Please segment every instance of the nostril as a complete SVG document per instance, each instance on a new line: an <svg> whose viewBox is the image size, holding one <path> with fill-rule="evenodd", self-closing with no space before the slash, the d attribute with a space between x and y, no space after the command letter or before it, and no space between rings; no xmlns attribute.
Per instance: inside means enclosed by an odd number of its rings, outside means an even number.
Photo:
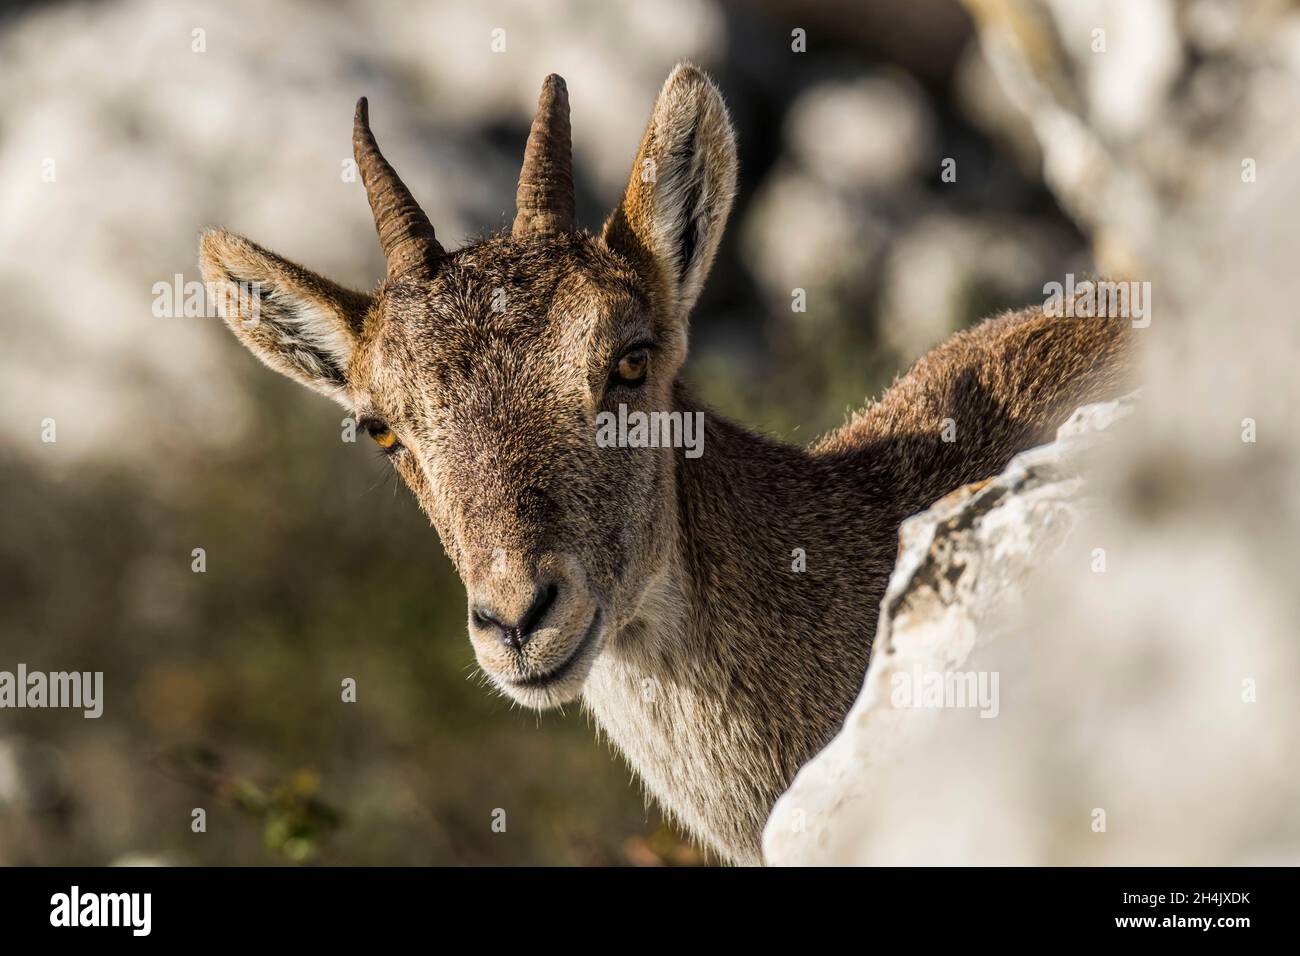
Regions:
<svg viewBox="0 0 1300 956"><path fill-rule="evenodd" d="M529 609L525 614L517 629L525 641L530 636L532 631L538 627L553 604L558 594L558 586L553 583L543 588L539 588Z"/></svg>
<svg viewBox="0 0 1300 956"><path fill-rule="evenodd" d="M471 608L471 617L475 626L481 630L497 632L506 645L515 650L521 650L532 635L533 631L539 627L558 596L558 586L554 584L537 588L532 603L516 625L507 624L492 610L481 605Z"/></svg>

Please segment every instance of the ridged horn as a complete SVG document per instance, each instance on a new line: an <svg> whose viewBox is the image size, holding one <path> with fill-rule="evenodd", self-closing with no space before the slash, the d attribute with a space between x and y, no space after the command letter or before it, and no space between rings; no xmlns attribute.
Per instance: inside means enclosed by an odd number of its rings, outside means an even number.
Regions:
<svg viewBox="0 0 1300 956"><path fill-rule="evenodd" d="M358 99L354 120L353 143L354 155L374 218L380 244L387 263L387 273L389 280L407 276L430 278L437 270L439 262L446 254L436 238L433 226L410 192L381 153L369 126L367 98Z"/></svg>
<svg viewBox="0 0 1300 956"><path fill-rule="evenodd" d="M569 231L575 229L575 194L572 172L570 112L566 83L559 75L551 74L544 81L528 139L518 184L516 202L517 212L511 233L515 237Z"/></svg>

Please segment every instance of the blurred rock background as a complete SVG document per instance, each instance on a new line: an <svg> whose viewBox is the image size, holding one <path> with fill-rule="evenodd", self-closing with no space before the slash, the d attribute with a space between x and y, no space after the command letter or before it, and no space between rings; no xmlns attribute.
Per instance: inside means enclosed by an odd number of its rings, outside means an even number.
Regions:
<svg viewBox="0 0 1300 956"><path fill-rule="evenodd" d="M620 193L656 92L675 61L693 58L719 79L741 137L742 189L723 248L693 322L690 377L714 408L794 442L813 439L949 332L996 310L1042 300L1043 283L1094 268L1087 217L1066 214L1041 177L1045 155L1031 121L1007 95L965 9L950 0L713 0L518 2L110 0L11 4L0 17L0 404L0 668L104 670L108 703L98 722L56 711L0 711L0 863L102 863L131 860L213 863L701 863L662 820L581 714L522 714L480 687L464 630L464 594L425 519L369 448L341 441L343 410L263 370L214 319L154 317L154 283L197 279L195 244L201 227L222 224L342 282L368 288L383 270L361 185L343 181L354 99L366 93L383 148L450 244L509 226L519 160L542 76L559 71L571 88L580 218L594 230ZM339 703L341 678L357 679L358 703ZM192 807L208 809L207 833L190 832ZM192 549L206 549L207 572L191 572ZM41 441L44 419L55 420L57 443ZM506 810L506 833L493 831L494 810ZM942 179L944 159L955 160L955 182Z"/></svg>

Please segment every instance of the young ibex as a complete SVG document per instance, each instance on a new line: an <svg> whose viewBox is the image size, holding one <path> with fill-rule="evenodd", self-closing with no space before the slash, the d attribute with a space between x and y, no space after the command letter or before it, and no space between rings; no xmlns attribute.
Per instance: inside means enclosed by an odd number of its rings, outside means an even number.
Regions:
<svg viewBox="0 0 1300 956"><path fill-rule="evenodd" d="M525 153L511 232L447 253L425 214L376 147L363 98L355 115L354 150L387 262L387 277L371 295L346 290L238 236L216 230L201 237L202 271L211 285L257 284L256 312L226 291L230 329L267 365L349 407L386 454L432 520L469 593L469 635L482 669L508 697L540 709L581 698L659 800L700 839L733 863L760 863L760 836L767 814L796 771L835 734L860 688L901 521L962 484L994 474L1018 451L1040 441L1077 405L1118 392L1127 362L1127 325L1113 320L1047 319L1039 309L1002 316L956 336L923 359L876 403L809 448L788 447L709 414L701 458L667 447L607 447L595 440L598 414L618 409L692 412L700 408L678 376L687 352L687 320L714 258L734 194L737 171L735 136L720 92L700 70L683 64L671 74L659 95L623 198L597 236L575 225L567 92L562 78L546 78ZM804 549L807 570L793 571L795 549Z"/></svg>

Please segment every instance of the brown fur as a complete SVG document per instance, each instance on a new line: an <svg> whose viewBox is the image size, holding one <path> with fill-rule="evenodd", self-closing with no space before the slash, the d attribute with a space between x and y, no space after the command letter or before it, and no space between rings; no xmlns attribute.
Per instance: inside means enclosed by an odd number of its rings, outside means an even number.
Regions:
<svg viewBox="0 0 1300 956"><path fill-rule="evenodd" d="M806 449L778 444L707 412L703 457L688 459L680 449L596 447L596 414L616 408L702 410L678 378L686 353L687 319L716 250L736 185L735 139L720 96L706 76L687 65L674 72L660 94L626 194L599 237L574 231L491 239L448 255L432 278L389 280L370 297L340 289L237 236L211 231L202 240L201 259L209 282L259 281L265 293L256 326L229 319L233 331L270 366L389 426L401 441L393 463L430 516L476 607L517 622L547 585L556 595L521 648L471 614L469 633L481 666L503 692L528 706L547 707L580 697L665 807L728 861L760 863L760 834L768 812L797 769L835 734L862 684L883 589L894 562L899 522L956 487L999 471L1014 453L1047 437L1075 406L1119 392L1127 364L1129 326L1120 319L1048 319L1038 309L1005 315L951 338L843 427ZM640 390L611 384L611 370L629 345L652 342L649 375ZM806 572L791 570L796 547L806 550ZM941 440L946 418L955 423L956 441Z"/></svg>

